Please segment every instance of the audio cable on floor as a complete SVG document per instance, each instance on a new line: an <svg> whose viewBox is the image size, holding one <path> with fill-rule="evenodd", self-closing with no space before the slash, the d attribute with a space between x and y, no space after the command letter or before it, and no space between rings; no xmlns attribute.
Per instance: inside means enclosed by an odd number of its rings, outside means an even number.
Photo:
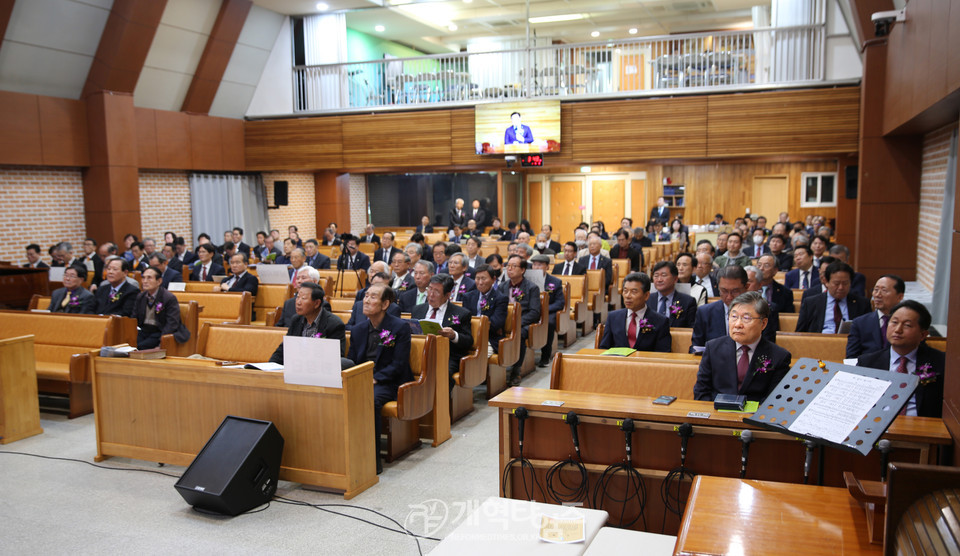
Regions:
<svg viewBox="0 0 960 556"><path fill-rule="evenodd" d="M559 504L583 503L587 501L589 490L588 472L583 463L580 448L577 429L579 419L575 411L571 411L561 417L570 427L576 458L570 457L553 465L546 473L546 490L550 497ZM564 479L564 469L570 467L574 473L568 473L566 475L577 474L576 482L567 483Z"/></svg>
<svg viewBox="0 0 960 556"><path fill-rule="evenodd" d="M619 422L620 430L624 432L625 438L626 459L622 463L612 465L606 468L599 478L593 495L593 509L603 509L605 498L620 504L620 515L618 520L614 520L614 511L609 511L610 518L607 522L619 528L628 528L641 519L643 523L643 529L646 530L646 523L644 512L646 493L642 477L632 464L632 434L635 429L634 421L629 418ZM623 475L625 480L624 492L622 498L618 498L612 491L611 481L618 475ZM626 509L627 503L632 500L636 500L639 508L637 515L630 519L626 518Z"/></svg>

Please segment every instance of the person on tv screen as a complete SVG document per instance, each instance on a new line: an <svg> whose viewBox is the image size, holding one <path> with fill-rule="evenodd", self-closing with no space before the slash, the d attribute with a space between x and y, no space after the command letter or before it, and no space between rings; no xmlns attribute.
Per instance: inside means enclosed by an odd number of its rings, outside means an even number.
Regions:
<svg viewBox="0 0 960 556"><path fill-rule="evenodd" d="M507 128L505 132L504 141L504 145L515 144L524 144L533 143L534 139L530 127L521 123L521 114L518 112L512 112L511 117L512 125Z"/></svg>

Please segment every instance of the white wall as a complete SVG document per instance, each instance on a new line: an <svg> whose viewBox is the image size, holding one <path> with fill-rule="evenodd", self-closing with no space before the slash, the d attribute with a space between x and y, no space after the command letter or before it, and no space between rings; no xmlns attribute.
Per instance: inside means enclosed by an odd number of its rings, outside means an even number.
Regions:
<svg viewBox="0 0 960 556"><path fill-rule="evenodd" d="M260 116L284 114L293 114L292 66L293 68L291 25L289 16L284 20L265 65L255 91L246 112L246 116Z"/></svg>

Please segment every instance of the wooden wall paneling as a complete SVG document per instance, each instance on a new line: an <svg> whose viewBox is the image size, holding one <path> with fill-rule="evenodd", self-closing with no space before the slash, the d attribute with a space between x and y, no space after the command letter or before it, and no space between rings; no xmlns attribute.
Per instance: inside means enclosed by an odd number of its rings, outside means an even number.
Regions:
<svg viewBox="0 0 960 556"><path fill-rule="evenodd" d="M248 170L256 171L277 170L334 170L343 168L342 145L342 118L338 116L246 122L244 135L245 151L245 163Z"/></svg>
<svg viewBox="0 0 960 556"><path fill-rule="evenodd" d="M157 135L158 164L160 168L173 169L188 169L192 166L191 149L192 151L190 116L184 113L165 111L155 111Z"/></svg>
<svg viewBox="0 0 960 556"><path fill-rule="evenodd" d="M573 132L573 116L574 112L573 105L567 104L561 104L561 153L549 153L544 155L544 162L546 166L553 167L561 165L574 163Z"/></svg>
<svg viewBox="0 0 960 556"><path fill-rule="evenodd" d="M216 20L212 28L182 105L181 111L206 115L209 111L252 4L251 0L223 0Z"/></svg>
<svg viewBox="0 0 960 556"><path fill-rule="evenodd" d="M524 207L521 205L519 196L522 188L522 182L517 175L505 174L500 171L500 189L502 192L502 205L503 219L502 223L505 229L509 221L515 221L519 223L523 216L523 211Z"/></svg>
<svg viewBox="0 0 960 556"><path fill-rule="evenodd" d="M451 135L450 146L451 163L459 165L493 165L500 166L503 158L499 157L477 155L475 143L475 112L473 108L466 109L450 110L450 131Z"/></svg>
<svg viewBox="0 0 960 556"><path fill-rule="evenodd" d="M343 146L343 165L347 168L354 169L437 166L451 164L451 116L448 110L404 113L384 113L344 116L342 120Z"/></svg>
<svg viewBox="0 0 960 556"><path fill-rule="evenodd" d="M747 95L713 95L708 97L707 156L716 157L852 152L857 150L860 92L858 87L754 93Z"/></svg>
<svg viewBox="0 0 960 556"><path fill-rule="evenodd" d="M857 220L857 199L846 199L846 170L848 166L854 166L858 165L858 159L854 156L839 158L837 167L838 175L838 186L836 216L836 227L834 231L837 242L847 246L851 251L851 261L855 260ZM860 193L858 184L857 197Z"/></svg>
<svg viewBox="0 0 960 556"><path fill-rule="evenodd" d="M582 220L583 216L579 208L582 202L582 180L556 180L550 182L550 202L551 224L555 230L560 232L565 241L572 240L573 231Z"/></svg>
<svg viewBox="0 0 960 556"><path fill-rule="evenodd" d="M217 118L220 124L222 169L232 171L245 171L244 135L245 126L243 120L228 118Z"/></svg>
<svg viewBox="0 0 960 556"><path fill-rule="evenodd" d="M81 98L102 90L132 94L136 85L168 0L116 0L113 4L104 29L101 35L96 54L90 68Z"/></svg>
<svg viewBox="0 0 960 556"><path fill-rule="evenodd" d="M87 166L90 162L86 113L86 107L83 102L71 99L41 96L38 101L43 160L43 165L58 166Z"/></svg>
<svg viewBox="0 0 960 556"><path fill-rule="evenodd" d="M944 51L948 59L947 68L947 91L955 91L960 89L960 7L950 4L949 15L948 41Z"/></svg>
<svg viewBox="0 0 960 556"><path fill-rule="evenodd" d="M633 227L644 227L647 219L646 202L647 188L647 183L655 183L650 180L651 169L647 173L647 179L634 179L630 180L631 194L631 204L629 216L633 219Z"/></svg>
<svg viewBox="0 0 960 556"><path fill-rule="evenodd" d="M204 170L215 170L222 168L222 157L221 128L219 119L203 115L189 115L191 150L191 169Z"/></svg>
<svg viewBox="0 0 960 556"><path fill-rule="evenodd" d="M535 178L537 179L528 178L526 187L528 203L527 207L527 217L535 234L532 240L536 240L535 236L545 222L543 215L542 204L543 197L542 188L542 178Z"/></svg>
<svg viewBox="0 0 960 556"><path fill-rule="evenodd" d="M572 147L574 159L581 162L620 161L677 157L702 157L707 155L706 141L707 133L707 97L684 97L665 99L639 99L615 101L580 103L572 104L573 120L572 137L564 137L564 143Z"/></svg>
<svg viewBox="0 0 960 556"><path fill-rule="evenodd" d="M592 221L603 221L606 229L611 233L619 228L619 223L626 214L625 196L626 179L592 180Z"/></svg>
<svg viewBox="0 0 960 556"><path fill-rule="evenodd" d="M350 229L350 217L349 174L343 174L333 171L322 171L314 174L315 184L316 214L316 228L318 232L318 239L322 238L323 231L330 222L336 222L342 233Z"/></svg>
<svg viewBox="0 0 960 556"><path fill-rule="evenodd" d="M916 75L920 65L915 63L914 76L922 80L928 76L930 80L930 85L920 90L924 93L923 105L931 106L948 94L947 86L948 80L947 60L950 56L944 49L945 45L949 44L950 17L945 17L944 10L959 9L955 6L951 8L950 3L945 6L928 2L916 2L917 7L921 7L922 17L914 18L911 12L912 23L926 30L925 40L927 53L924 57L927 67L928 75Z"/></svg>
<svg viewBox="0 0 960 556"><path fill-rule="evenodd" d="M43 163L42 144L40 126L40 114L38 97L34 95L0 91L0 118L4 124L0 130L0 163L9 164L39 165Z"/></svg>
<svg viewBox="0 0 960 556"><path fill-rule="evenodd" d="M136 120L132 94L113 94L106 91L87 96L86 104L90 160L91 166L104 164L137 166L136 128Z"/></svg>
<svg viewBox="0 0 960 556"><path fill-rule="evenodd" d="M0 46L2 44L5 34L12 12L15 0L0 0Z"/></svg>
<svg viewBox="0 0 960 556"><path fill-rule="evenodd" d="M138 167L143 168L159 168L157 125L155 111L151 109L139 108L135 108L135 116L137 139Z"/></svg>

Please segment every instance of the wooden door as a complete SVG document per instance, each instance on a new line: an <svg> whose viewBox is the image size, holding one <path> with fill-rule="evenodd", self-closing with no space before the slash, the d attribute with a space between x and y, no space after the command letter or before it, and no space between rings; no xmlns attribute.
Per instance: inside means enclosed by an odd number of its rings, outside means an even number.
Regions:
<svg viewBox="0 0 960 556"><path fill-rule="evenodd" d="M759 176L753 178L753 186L751 212L756 215L767 216L768 226L776 221L780 212L788 210L789 200L788 176Z"/></svg>
<svg viewBox="0 0 960 556"><path fill-rule="evenodd" d="M582 213L579 208L582 204L582 180L566 180L564 181L551 181L550 186L550 222L553 227L554 232L558 232L560 236L559 242L573 241L573 230L581 223Z"/></svg>
<svg viewBox="0 0 960 556"><path fill-rule="evenodd" d="M603 221L607 232L612 233L618 229L621 220L627 213L625 205L625 179L614 179L610 180L593 180L592 185L592 221Z"/></svg>

